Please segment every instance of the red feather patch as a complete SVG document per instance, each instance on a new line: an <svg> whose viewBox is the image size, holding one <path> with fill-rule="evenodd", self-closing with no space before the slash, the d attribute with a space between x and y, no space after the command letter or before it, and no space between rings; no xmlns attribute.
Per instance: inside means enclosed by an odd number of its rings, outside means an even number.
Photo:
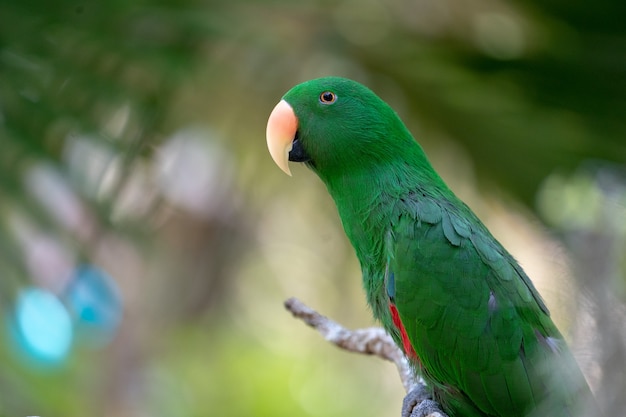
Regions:
<svg viewBox="0 0 626 417"><path fill-rule="evenodd" d="M417 354L412 346L405 328L400 319L398 311L395 305L390 303L389 308L392 315L392 319L395 326L400 331L402 340L403 348L405 355L411 360L418 360Z"/></svg>

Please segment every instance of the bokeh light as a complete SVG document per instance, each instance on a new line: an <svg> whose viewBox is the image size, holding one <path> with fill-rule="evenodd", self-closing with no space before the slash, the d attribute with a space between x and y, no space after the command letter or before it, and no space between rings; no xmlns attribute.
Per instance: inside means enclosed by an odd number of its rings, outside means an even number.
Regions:
<svg viewBox="0 0 626 417"><path fill-rule="evenodd" d="M9 327L12 331L12 336L22 352L36 364L55 364L61 362L68 356L72 344L73 332L71 318L61 301L53 294L44 290L32 287L23 290L19 293L13 314L11 316L12 322Z"/></svg>
<svg viewBox="0 0 626 417"><path fill-rule="evenodd" d="M117 285L113 279L101 269L87 265L82 265L76 269L70 282L64 293L64 297L74 321L77 336L82 342L94 347L102 347L109 343L115 334L122 318L122 302Z"/></svg>

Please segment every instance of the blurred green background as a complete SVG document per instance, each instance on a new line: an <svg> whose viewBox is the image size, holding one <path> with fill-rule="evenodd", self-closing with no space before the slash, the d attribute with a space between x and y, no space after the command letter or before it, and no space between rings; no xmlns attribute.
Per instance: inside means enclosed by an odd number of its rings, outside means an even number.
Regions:
<svg viewBox="0 0 626 417"><path fill-rule="evenodd" d="M403 389L393 366L374 358L348 354L335 349L283 310L282 300L293 295L349 327L373 325L361 291L359 268L322 183L303 167L293 167L294 178L285 177L273 164L265 148L265 122L272 108L288 88L307 79L331 74L349 77L367 84L398 111L446 181L477 213L522 264L545 297L608 415L623 415L626 380L626 32L621 2L461 0L229 1L78 1L0 0L0 309L0 416L332 416L399 416Z"/></svg>

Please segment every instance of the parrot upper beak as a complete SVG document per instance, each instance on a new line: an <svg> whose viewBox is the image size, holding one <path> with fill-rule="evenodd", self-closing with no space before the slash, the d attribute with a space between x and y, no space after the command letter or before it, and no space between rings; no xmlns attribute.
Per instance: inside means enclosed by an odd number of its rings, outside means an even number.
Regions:
<svg viewBox="0 0 626 417"><path fill-rule="evenodd" d="M285 100L281 100L272 111L269 117L266 130L267 145L271 156L274 161L282 171L291 176L291 174L288 163L289 159L289 153L292 149L298 126L298 120L291 106Z"/></svg>

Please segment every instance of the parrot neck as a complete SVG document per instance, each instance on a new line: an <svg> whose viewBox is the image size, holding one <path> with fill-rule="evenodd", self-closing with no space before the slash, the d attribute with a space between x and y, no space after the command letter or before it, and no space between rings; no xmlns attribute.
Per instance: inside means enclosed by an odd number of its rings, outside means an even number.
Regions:
<svg viewBox="0 0 626 417"><path fill-rule="evenodd" d="M413 198L419 194L442 200L454 198L451 192L432 168L421 149L417 146L419 152L415 154L413 159L402 159L359 169L354 167L345 170L339 175L324 176L322 172L316 171L326 185L336 205L346 234L355 250L362 272L363 286L367 295L367 300L376 318L384 322L388 309L388 300L383 287L386 267L391 251L389 244L393 229L400 218L399 213L404 209L403 202Z"/></svg>
<svg viewBox="0 0 626 417"><path fill-rule="evenodd" d="M391 227L399 219L392 214L397 210L396 204L410 193L420 192L435 197L439 196L444 197L449 191L424 157L419 164L412 164L405 161L392 162L375 168L353 169L348 173L330 178L322 178L335 202L345 231L355 250L365 275L366 269L383 269L387 261L387 254L385 248L385 240Z"/></svg>

